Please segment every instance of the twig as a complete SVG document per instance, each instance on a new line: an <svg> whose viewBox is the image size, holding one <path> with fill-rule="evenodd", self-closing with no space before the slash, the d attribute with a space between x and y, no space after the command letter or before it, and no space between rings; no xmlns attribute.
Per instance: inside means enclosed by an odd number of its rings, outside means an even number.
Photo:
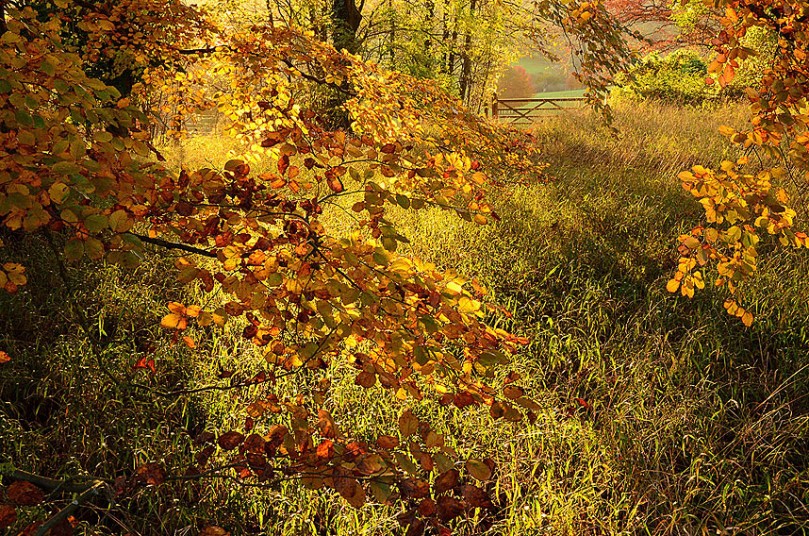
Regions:
<svg viewBox="0 0 809 536"><path fill-rule="evenodd" d="M42 525L37 531L36 536L45 536L49 530L53 528L60 522L72 514L85 502L93 496L97 494L100 488L107 484L102 481L95 481L91 487L72 500L70 504L58 512Z"/></svg>
<svg viewBox="0 0 809 536"><path fill-rule="evenodd" d="M171 242L162 239L150 237L131 232L128 232L126 233L137 238L144 242L169 249L176 249L211 258L216 258L217 254L207 250L184 244Z"/></svg>

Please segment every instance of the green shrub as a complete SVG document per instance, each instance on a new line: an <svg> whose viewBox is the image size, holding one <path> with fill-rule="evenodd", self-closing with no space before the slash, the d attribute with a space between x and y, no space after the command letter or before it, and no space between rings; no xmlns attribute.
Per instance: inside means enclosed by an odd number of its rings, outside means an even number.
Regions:
<svg viewBox="0 0 809 536"><path fill-rule="evenodd" d="M696 52L683 49L664 56L658 53L652 53L640 60L626 73L617 78L617 87L614 91L617 96L638 100L650 99L682 104L698 104L719 98L722 90L717 84L711 85L706 84L705 80L708 75L707 62Z"/></svg>

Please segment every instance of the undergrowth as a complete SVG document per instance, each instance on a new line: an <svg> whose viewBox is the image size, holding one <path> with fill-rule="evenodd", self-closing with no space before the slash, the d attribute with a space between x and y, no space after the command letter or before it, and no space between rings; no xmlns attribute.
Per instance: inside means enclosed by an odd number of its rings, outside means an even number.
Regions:
<svg viewBox="0 0 809 536"><path fill-rule="evenodd" d="M527 337L530 342L512 363L542 408L535 424L493 424L485 410L452 410L425 402L414 410L454 431L460 453L491 453L498 462L495 490L499 507L494 519L461 521L458 534L640 535L645 534L801 534L809 532L809 257L782 252L767 256L743 299L758 319L749 329L724 313L720 291L709 290L690 300L670 295L663 288L676 264L676 236L698 223L702 210L677 183L677 172L695 163L716 163L735 154L716 130L722 121L741 121L741 109L706 110L635 104L617 109L617 135L586 114L552 118L535 128L553 177L547 185L527 185L497 196L501 223L480 228L438 211L418 216L402 211L398 217L402 232L410 238L412 253L482 281L513 316L492 318L493 323ZM0 295L0 347L14 357L0 368L0 455L4 471L14 468L57 478L94 475L114 480L148 461L183 468L198 450L193 439L204 431L222 431L244 424L244 405L261 389L188 391L247 378L261 361L260 353L240 341L239 330L198 332L196 349L175 343L156 327L168 301L196 291L173 283L170 257L151 256L135 271L84 265L49 270L60 236L6 239L8 254L26 257L32 282L15 296ZM306 490L289 480L271 489L247 489L227 480L211 479L189 485L181 480L139 490L131 498L96 501L76 514L80 530L88 534L191 534L212 523L238 534L391 534L400 531L392 508L372 504L354 511L335 495ZM407 404L360 387L336 364L330 394L331 411L359 436L395 429L396 416ZM197 138L166 152L175 165L195 166L225 152L216 138ZM156 372L133 367L142 356L154 359ZM18 526L47 513L30 508Z"/></svg>

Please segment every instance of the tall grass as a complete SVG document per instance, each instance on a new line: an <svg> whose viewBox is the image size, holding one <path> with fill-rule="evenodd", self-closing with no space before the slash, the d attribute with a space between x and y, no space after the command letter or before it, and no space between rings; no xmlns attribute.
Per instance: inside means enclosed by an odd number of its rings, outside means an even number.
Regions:
<svg viewBox="0 0 809 536"><path fill-rule="evenodd" d="M531 341L512 363L542 408L533 425L492 423L486 411L449 409L425 402L414 409L453 436L459 453L488 452L496 458L497 515L485 523L475 517L459 523L458 533L499 535L800 534L809 532L809 277L809 258L777 252L767 256L744 301L759 318L750 330L725 315L719 291L707 290L692 301L668 295L663 287L676 262L676 235L698 223L702 211L677 184L676 173L694 163L713 163L734 155L715 129L722 121L741 122L740 109L689 110L653 105L618 106L615 133L587 114L552 117L535 129L554 176L548 185L527 185L497 196L502 222L479 228L443 212L398 213L399 225L411 241L411 253L482 280L514 317L492 320ZM33 270L33 284L16 297L0 297L1 345L14 351L15 361L0 368L0 457L14 467L55 476L83 473L119 475L148 460L179 467L193 454L192 437L201 430L222 430L242 422L244 403L257 392L215 391L168 399L129 384L132 379L156 389L199 385L226 369L237 376L252 372L262 358L233 333L214 333L196 350L172 344L154 328L167 301L194 290L180 289L164 278L170 259L152 259L135 273L85 266L69 269L69 286L55 271ZM338 497L285 482L272 490L252 490L212 480L191 488L173 484L141 491L128 503L86 511L78 519L86 533L180 534L216 522L235 533L381 535L397 533L396 510L377 504L353 511ZM329 409L359 437L392 430L404 404L356 386L341 364L334 367ZM191 166L223 152L215 139L197 139L183 146L182 161ZM16 252L44 258L52 254L46 241L31 239ZM155 356L159 374L131 370L132 363L146 351ZM86 311L88 333L74 327L78 311Z"/></svg>

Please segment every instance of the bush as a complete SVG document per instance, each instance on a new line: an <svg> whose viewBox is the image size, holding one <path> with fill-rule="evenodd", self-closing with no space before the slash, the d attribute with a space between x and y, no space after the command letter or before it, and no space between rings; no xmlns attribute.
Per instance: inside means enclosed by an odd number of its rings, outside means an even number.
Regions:
<svg viewBox="0 0 809 536"><path fill-rule="evenodd" d="M722 90L717 84L709 85L704 81L708 75L707 64L698 53L688 50L679 50L664 56L658 53L652 53L638 62L626 73L618 77L615 92L618 96L633 99L650 99L682 104L699 104L706 101L719 99Z"/></svg>

